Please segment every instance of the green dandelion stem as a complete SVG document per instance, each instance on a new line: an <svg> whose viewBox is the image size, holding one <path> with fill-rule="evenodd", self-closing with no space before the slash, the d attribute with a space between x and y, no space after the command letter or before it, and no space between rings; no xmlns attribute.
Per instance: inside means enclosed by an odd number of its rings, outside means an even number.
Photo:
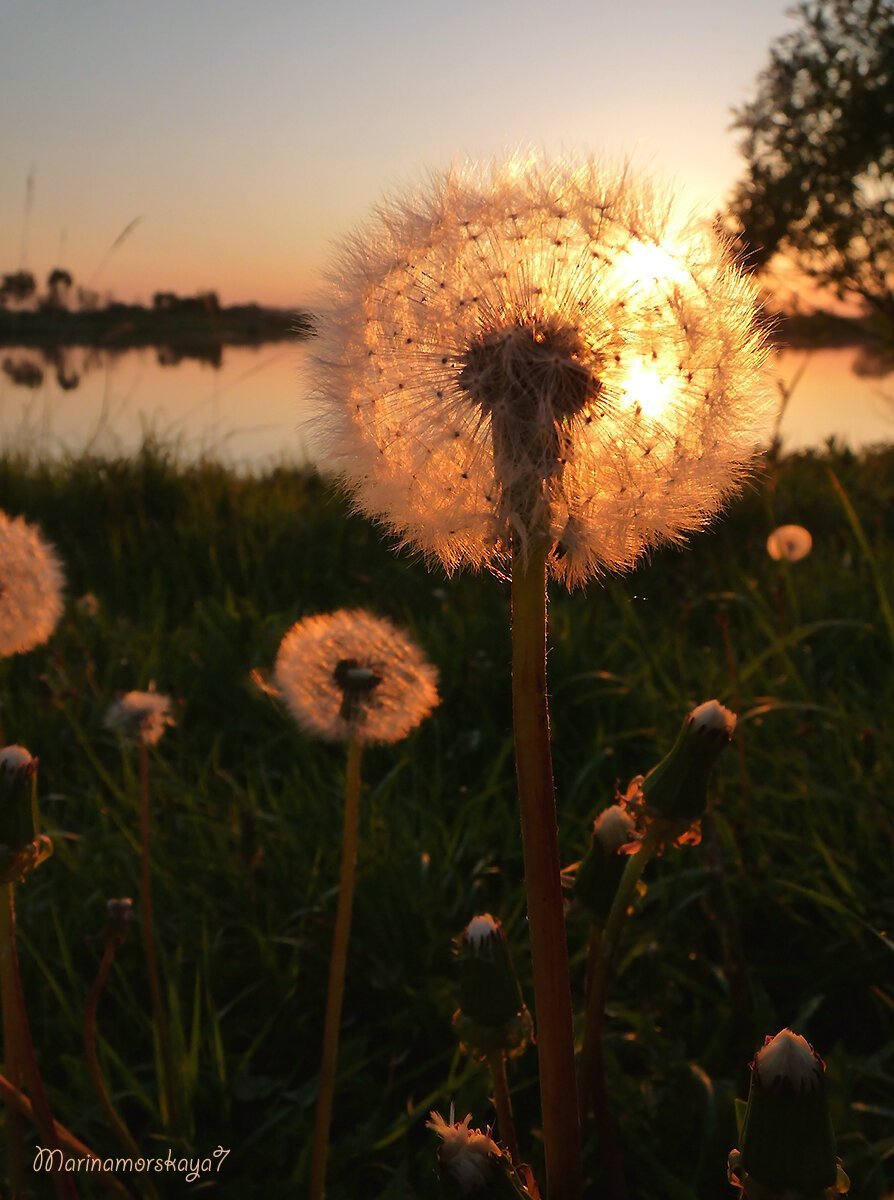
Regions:
<svg viewBox="0 0 894 1200"><path fill-rule="evenodd" d="M14 883L6 883L2 889L5 893L0 904L0 970L4 1011L4 1037L8 1032L12 1036L11 1055L8 1046L4 1051L15 1065L27 1086L33 1111L33 1119L44 1146L52 1150L58 1148L56 1128L43 1085L27 1019L16 945L15 888ZM77 1191L69 1173L62 1171L52 1171L52 1178L59 1200L77 1200ZM11 1018L7 1024L7 1012L11 1012Z"/></svg>
<svg viewBox="0 0 894 1200"><path fill-rule="evenodd" d="M525 876L533 968L542 1115L549 1200L577 1200L581 1191L581 1147L575 1072L570 983L561 880L557 819L552 769L546 679L546 538L533 538L525 555L514 547L512 566L512 689L516 766L521 818Z"/></svg>
<svg viewBox="0 0 894 1200"><path fill-rule="evenodd" d="M636 886L649 862L659 850L660 838L648 833L643 840L638 851L630 856L620 882L602 934L600 956L595 966L591 988L596 994L596 1003L601 998L600 1020L603 1012L616 961L620 936Z"/></svg>
<svg viewBox="0 0 894 1200"><path fill-rule="evenodd" d="M495 1106L500 1140L508 1150L514 1167L519 1165L520 1157L506 1070L505 1053L501 1051L494 1051L486 1057L493 1081Z"/></svg>
<svg viewBox="0 0 894 1200"><path fill-rule="evenodd" d="M145 959L149 983L152 1011L159 1051L161 1070L161 1089L164 1100L166 1125L173 1134L179 1134L180 1125L169 1031L162 996L155 945L151 871L151 818L148 776L148 755L146 743L141 738L139 746L140 800L140 852L141 884L140 909Z"/></svg>
<svg viewBox="0 0 894 1200"><path fill-rule="evenodd" d="M74 1157L90 1159L95 1165L89 1169L95 1174L97 1183L119 1200L132 1200L131 1194L106 1167L95 1152L56 1120L53 1123L57 1143L61 1149L69 1151ZM14 1086L6 1076L0 1074L0 1099L12 1110L27 1121L34 1123L34 1111L30 1100L20 1089ZM14 1194L11 1200L19 1200Z"/></svg>
<svg viewBox="0 0 894 1200"><path fill-rule="evenodd" d="M328 983L320 1074L311 1162L310 1200L322 1200L324 1195L329 1138L335 1091L339 1033L355 882L359 827L361 743L353 737L348 744L345 790L345 801L339 887Z"/></svg>

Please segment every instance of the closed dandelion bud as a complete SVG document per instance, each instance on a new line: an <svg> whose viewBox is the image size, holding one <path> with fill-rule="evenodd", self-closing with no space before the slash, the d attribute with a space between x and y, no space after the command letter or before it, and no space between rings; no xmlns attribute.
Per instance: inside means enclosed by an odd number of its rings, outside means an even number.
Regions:
<svg viewBox="0 0 894 1200"><path fill-rule="evenodd" d="M448 1122L437 1112L431 1112L427 1127L436 1133L442 1140L437 1152L437 1162L444 1197L476 1196L481 1200L517 1200L531 1195L516 1174L510 1158L490 1136L490 1130L483 1131L470 1128L471 1114L467 1114L462 1122L454 1122L453 1106Z"/></svg>
<svg viewBox="0 0 894 1200"><path fill-rule="evenodd" d="M825 1089L824 1063L804 1037L785 1028L772 1038L768 1038L752 1063L749 1095L741 1132L741 1150L730 1155L730 1177L751 1200L822 1200L847 1190L848 1182L835 1157L835 1143Z"/></svg>
<svg viewBox="0 0 894 1200"><path fill-rule="evenodd" d="M580 863L575 874L573 895L577 905L584 910L594 924L604 925L610 911L616 891L627 862L626 850L639 840L634 817L621 805L616 804L604 810L595 820L590 848Z"/></svg>
<svg viewBox="0 0 894 1200"><path fill-rule="evenodd" d="M673 822L695 822L704 814L707 804L707 786L710 774L719 755L731 740L737 721L736 715L713 699L694 708L685 719L676 742L664 759L646 776L641 785L642 799L648 811Z"/></svg>
<svg viewBox="0 0 894 1200"><path fill-rule="evenodd" d="M501 924L488 913L474 917L462 934L458 946L460 977L460 1007L454 1017L454 1028L463 1046L470 1052L483 1057L493 1052L520 1053L529 1042L531 1030L531 1018L523 1000L519 983L511 962L508 945Z"/></svg>
<svg viewBox="0 0 894 1200"><path fill-rule="evenodd" d="M40 835L39 815L37 806L36 789L38 761L22 746L6 746L0 753L0 882L13 882L19 880L53 852L49 838Z"/></svg>

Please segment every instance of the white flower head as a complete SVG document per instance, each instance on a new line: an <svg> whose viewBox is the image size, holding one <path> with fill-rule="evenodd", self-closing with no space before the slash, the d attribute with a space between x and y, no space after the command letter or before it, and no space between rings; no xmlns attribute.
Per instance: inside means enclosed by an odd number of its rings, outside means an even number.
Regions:
<svg viewBox="0 0 894 1200"><path fill-rule="evenodd" d="M702 703L692 710L689 716L691 720L691 727L693 731L705 731L711 733L722 733L729 739L734 733L737 722L737 715L714 699Z"/></svg>
<svg viewBox="0 0 894 1200"><path fill-rule="evenodd" d="M167 728L176 724L171 711L171 698L156 691L151 683L149 691L130 691L118 697L107 710L104 723L108 729L116 730L148 746L157 744Z"/></svg>
<svg viewBox="0 0 894 1200"><path fill-rule="evenodd" d="M702 527L741 482L761 435L770 400L762 338L755 327L755 288L729 260L726 246L709 227L676 217L664 196L626 172L607 172L591 161L577 168L530 158L488 167L465 166L434 177L423 192L383 203L368 228L344 244L334 271L315 364L321 426L328 434L330 457L360 507L449 570L464 565L504 570L511 541L524 548L533 534L551 539L550 571L573 586L606 569L630 567L647 548Z"/></svg>
<svg viewBox="0 0 894 1200"><path fill-rule="evenodd" d="M11 517L0 511L0 657L30 650L48 640L55 628L63 611L64 572L56 550L44 540L38 528L19 517Z"/></svg>
<svg viewBox="0 0 894 1200"><path fill-rule="evenodd" d="M439 1113L432 1111L426 1127L433 1130L443 1141L438 1150L438 1160L441 1170L457 1184L461 1195L473 1194L493 1181L502 1152L487 1132L469 1128L473 1116L468 1113L462 1122L453 1122L454 1113L451 1105L450 1120L446 1122Z"/></svg>
<svg viewBox="0 0 894 1200"><path fill-rule="evenodd" d="M797 562L810 554L813 544L812 534L804 527L799 525L783 525L774 530L767 539L766 548L770 557L777 561L783 560L791 562Z"/></svg>
<svg viewBox="0 0 894 1200"><path fill-rule="evenodd" d="M7 772L13 776L23 772L31 772L36 770L37 762L25 747L18 745L9 745L0 750L0 773Z"/></svg>
<svg viewBox="0 0 894 1200"><path fill-rule="evenodd" d="M479 950L491 936L499 934L501 928L500 923L493 918L491 914L485 913L476 916L468 923L461 937L475 950Z"/></svg>
<svg viewBox="0 0 894 1200"><path fill-rule="evenodd" d="M297 723L305 730L327 740L341 741L356 738L362 742L396 742L407 736L438 704L437 672L409 636L388 621L363 610L339 610L333 613L308 617L295 624L285 635L278 651L273 674L276 687Z"/></svg>
<svg viewBox="0 0 894 1200"><path fill-rule="evenodd" d="M774 1037L767 1037L764 1045L758 1052L754 1061L754 1067L763 1085L768 1087L779 1081L785 1081L797 1092L810 1091L819 1086L824 1069L823 1061L803 1036L785 1028Z"/></svg>

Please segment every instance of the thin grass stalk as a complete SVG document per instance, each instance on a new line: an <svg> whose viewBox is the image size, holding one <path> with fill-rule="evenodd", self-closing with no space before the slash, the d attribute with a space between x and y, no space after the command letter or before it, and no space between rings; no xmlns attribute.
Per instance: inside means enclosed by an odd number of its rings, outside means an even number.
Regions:
<svg viewBox="0 0 894 1200"><path fill-rule="evenodd" d="M161 1090L164 1098L166 1125L175 1136L180 1134L179 1110L174 1082L173 1060L168 1025L162 997L156 954L151 877L151 818L148 776L148 753L146 743L141 739L139 745L140 801L140 845L141 887L140 906L144 953L149 981L153 1020L158 1041L161 1070Z"/></svg>
<svg viewBox="0 0 894 1200"><path fill-rule="evenodd" d="M98 1165L90 1168L91 1175L95 1175L97 1182L119 1200L133 1200L132 1195L113 1174L105 1170L99 1157L91 1148L81 1141L63 1125L54 1120L53 1125L56 1141L61 1149L69 1151L73 1156L93 1160ZM34 1122L34 1111L30 1099L5 1076L0 1073L0 1097L7 1106L8 1112L11 1108L21 1117L28 1121Z"/></svg>
<svg viewBox="0 0 894 1200"><path fill-rule="evenodd" d="M588 1113L592 1109L607 1179L609 1200L626 1200L628 1192L622 1156L609 1106L605 1072L603 1036L606 979L598 970L603 944L603 930L600 925L592 924L588 946L587 967L585 1035L581 1055L578 1085L579 1089L580 1119L583 1129Z"/></svg>
<svg viewBox="0 0 894 1200"><path fill-rule="evenodd" d="M574 1054L570 982L562 891L557 819L552 769L546 675L546 539L533 539L526 555L514 547L512 562L512 682L514 734L533 972L542 1118L546 1160L546 1193L550 1200L578 1200L582 1184L581 1147Z"/></svg>
<svg viewBox="0 0 894 1200"><path fill-rule="evenodd" d="M104 950L98 971L85 1003L83 1030L86 1062L92 1085L113 1131L126 1153L136 1159L140 1157L140 1150L123 1119L111 1100L97 1053L97 1012L100 999L104 991L120 940L119 936L111 935L106 938ZM158 1194L149 1179L145 1178L141 1182L140 1190L152 1200L157 1200Z"/></svg>
<svg viewBox="0 0 894 1200"><path fill-rule="evenodd" d="M15 884L7 883L4 888L6 894L0 906L0 943L5 949L2 955L4 973L9 972L9 979L4 986L4 995L8 989L13 1015L12 1028L15 1039L12 1058L20 1065L22 1075L31 1097L35 1125L44 1144L50 1150L58 1149L55 1132L55 1123L43 1085L28 1022L16 945ZM59 1200L77 1200L78 1194L70 1174L61 1170L51 1172L54 1186Z"/></svg>
<svg viewBox="0 0 894 1200"><path fill-rule="evenodd" d="M359 831L361 743L353 737L348 744L339 888L328 983L319 1087L317 1098L311 1163L310 1200L322 1200L325 1190L328 1147L335 1092L339 1035L349 939L351 926Z"/></svg>
<svg viewBox="0 0 894 1200"><path fill-rule="evenodd" d="M514 1166L519 1166L520 1156L506 1071L506 1058L504 1052L498 1050L491 1053L486 1057L492 1078L494 1091L494 1103L497 1115L497 1122L500 1140L508 1150Z"/></svg>
<svg viewBox="0 0 894 1200"><path fill-rule="evenodd" d="M18 1051L20 1041L16 1016L17 1008L12 963L12 949L11 904L0 903L0 1006L2 1010L3 1054L5 1070L13 1087L21 1090L23 1070ZM13 1200L17 1200L25 1195L27 1184L25 1171L24 1130L20 1112L12 1102L6 1099L6 1133L8 1178Z"/></svg>

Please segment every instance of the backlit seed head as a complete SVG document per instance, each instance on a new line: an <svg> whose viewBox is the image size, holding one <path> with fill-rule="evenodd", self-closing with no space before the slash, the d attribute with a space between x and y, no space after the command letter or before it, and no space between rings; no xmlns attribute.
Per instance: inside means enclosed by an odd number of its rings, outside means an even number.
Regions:
<svg viewBox="0 0 894 1200"><path fill-rule="evenodd" d="M119 696L108 709L104 721L106 728L116 731L135 741L140 741L148 746L157 744L167 728L176 724L171 711L171 698L156 691L151 683L148 691L130 691Z"/></svg>
<svg viewBox="0 0 894 1200"><path fill-rule="evenodd" d="M437 672L413 641L390 622L362 610L340 610L334 613L308 617L295 624L284 637L274 665L274 691L282 697L297 723L308 732L328 740L341 741L356 738L363 742L395 742L407 736L438 704Z"/></svg>
<svg viewBox="0 0 894 1200"><path fill-rule="evenodd" d="M677 216L664 195L631 174L530 158L488 167L464 166L437 176L420 193L384 202L367 228L344 244L334 267L316 355L319 431L328 436L329 456L360 508L450 570L465 565L503 571L511 545L524 549L532 537L549 540L551 572L573 586L606 569L630 567L647 548L702 527L740 484L762 434L772 395L764 373L765 349L755 323L755 293L711 228Z"/></svg>
<svg viewBox="0 0 894 1200"><path fill-rule="evenodd" d="M770 557L777 561L783 560L791 562L797 562L809 555L812 549L813 542L812 535L805 527L798 525L783 525L774 530L768 537L766 545L767 551Z"/></svg>
<svg viewBox="0 0 894 1200"><path fill-rule="evenodd" d="M11 517L0 511L0 657L30 650L48 640L55 628L63 611L64 574L60 560L54 548L44 540L38 528L25 522L21 517Z"/></svg>

